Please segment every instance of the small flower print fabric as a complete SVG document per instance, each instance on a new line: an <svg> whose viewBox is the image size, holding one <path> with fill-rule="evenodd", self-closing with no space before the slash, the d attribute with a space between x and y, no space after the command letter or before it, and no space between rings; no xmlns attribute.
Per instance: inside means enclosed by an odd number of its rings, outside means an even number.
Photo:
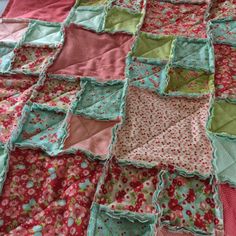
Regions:
<svg viewBox="0 0 236 236"><path fill-rule="evenodd" d="M149 32L158 35L175 35L191 37L198 38L207 38L206 31L206 24L204 20L204 13L207 7L207 4L192 4L184 3L174 4L170 2L158 1L152 0L148 0L146 7L146 13L143 25L140 31Z"/></svg>
<svg viewBox="0 0 236 236"><path fill-rule="evenodd" d="M157 198L160 206L162 210L161 222L166 225L170 228L177 229L184 229L191 232L195 233L204 234L214 234L215 228L221 230L223 223L219 205L217 201L214 196L216 190L213 187L209 179L201 179L197 177L187 178L178 174L172 167L169 167L169 171L162 174L161 179L162 190Z"/></svg>
<svg viewBox="0 0 236 236"><path fill-rule="evenodd" d="M190 173L197 172L204 175L210 173L212 168L211 161L212 149L205 132L205 127L207 119L209 102L209 98L195 99L180 98L176 100L175 98L167 98L159 97L156 93L133 87L129 87L126 109L126 119L121 128L119 129L116 142L113 150L113 154L118 159L133 163L142 163L155 165L162 162L175 165L179 168L184 170ZM197 140L204 140L204 142L200 142Z"/></svg>
<svg viewBox="0 0 236 236"><path fill-rule="evenodd" d="M134 212L144 213L148 213L152 214L156 213L156 209L152 201L155 194L157 183L158 183L157 178L159 172L158 168L152 168L148 169L144 168L136 168L133 166L123 166L120 164L118 164L116 160L112 160L109 164L106 174L102 181L99 185L96 195L95 200L98 204L105 205L111 209L116 210L122 210Z"/></svg>
<svg viewBox="0 0 236 236"><path fill-rule="evenodd" d="M52 158L39 150L25 149L17 149L10 154L10 167L7 180L4 187L4 191L0 199L0 223L0 235L55 235L59 234L68 235L86 235L89 218L89 211L95 191L97 183L102 171L102 165L97 161L90 161L81 153L63 155Z"/></svg>

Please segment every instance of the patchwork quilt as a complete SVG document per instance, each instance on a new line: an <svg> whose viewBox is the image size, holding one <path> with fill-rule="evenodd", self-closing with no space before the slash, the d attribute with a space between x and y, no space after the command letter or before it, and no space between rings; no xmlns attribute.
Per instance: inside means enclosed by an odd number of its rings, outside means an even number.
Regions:
<svg viewBox="0 0 236 236"><path fill-rule="evenodd" d="M236 0L5 0L0 2L0 211L0 236L71 236L191 236L195 235L236 236Z"/></svg>

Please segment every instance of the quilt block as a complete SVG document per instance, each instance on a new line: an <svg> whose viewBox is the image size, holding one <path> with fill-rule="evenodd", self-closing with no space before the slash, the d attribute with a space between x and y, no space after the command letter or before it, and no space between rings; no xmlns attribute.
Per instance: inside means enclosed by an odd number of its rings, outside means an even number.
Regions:
<svg viewBox="0 0 236 236"><path fill-rule="evenodd" d="M235 126L236 110L236 0L29 0L0 0L0 235L17 236L54 236L194 236L206 235L213 236L235 236L236 210L234 201L236 192L236 130Z"/></svg>

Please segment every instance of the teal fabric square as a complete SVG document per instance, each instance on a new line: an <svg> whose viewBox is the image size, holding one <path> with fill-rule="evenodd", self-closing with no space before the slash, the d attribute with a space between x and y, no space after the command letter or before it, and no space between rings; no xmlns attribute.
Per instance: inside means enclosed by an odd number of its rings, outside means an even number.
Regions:
<svg viewBox="0 0 236 236"><path fill-rule="evenodd" d="M110 210L105 206L94 203L91 212L90 221L88 231L88 236L124 236L122 235L129 236L149 236L154 235L155 221L155 216L147 214L146 215L142 214L138 214L121 211L114 211Z"/></svg>
<svg viewBox="0 0 236 236"><path fill-rule="evenodd" d="M126 65L127 77L128 77L130 81L130 85L138 87L155 91L159 91L160 89L160 84L164 77L165 77L166 71L166 65L162 63L153 63L146 61L140 60L137 58L131 57L127 59L127 67Z"/></svg>
<svg viewBox="0 0 236 236"><path fill-rule="evenodd" d="M69 19L69 23L74 23L82 26L88 29L95 30L93 31L100 32L102 29L105 18L105 7L102 5L98 5L100 6L82 6L76 7L73 9Z"/></svg>
<svg viewBox="0 0 236 236"><path fill-rule="evenodd" d="M60 32L61 26L61 25L56 23L52 23L40 22L35 21L30 24L29 28L26 33L23 42L24 44L37 45L49 45L56 46L62 42L63 36L61 30Z"/></svg>
<svg viewBox="0 0 236 236"><path fill-rule="evenodd" d="M11 62L11 60L13 56L13 52L15 45L15 44L0 42L0 72L4 72L8 70Z"/></svg>
<svg viewBox="0 0 236 236"><path fill-rule="evenodd" d="M193 39L183 38L179 37L181 38L177 38L174 49L173 58L172 64L175 66L182 67L188 69L197 69L212 72L214 72L214 62L213 49L209 41L204 39Z"/></svg>
<svg viewBox="0 0 236 236"><path fill-rule="evenodd" d="M211 23L211 32L214 42L218 43L222 43L231 45L236 46L236 20L218 20L220 21L215 21Z"/></svg>
<svg viewBox="0 0 236 236"><path fill-rule="evenodd" d="M214 161L215 169L218 179L222 182L227 182L232 184L236 186L236 174L235 176L236 170L236 140L225 137L216 136L214 135L210 135L212 142L214 150Z"/></svg>
<svg viewBox="0 0 236 236"><path fill-rule="evenodd" d="M7 170L8 154L6 149L0 144L0 194L1 194L4 182L6 175Z"/></svg>
<svg viewBox="0 0 236 236"><path fill-rule="evenodd" d="M25 107L25 120L23 120L24 125L23 125L21 133L16 141L16 145L22 147L37 147L41 148L49 154L54 154L59 151L60 141L63 134L63 129L62 128L64 119L66 115L64 113L60 112L51 111L37 107L37 105L33 105L32 107L28 106Z"/></svg>
<svg viewBox="0 0 236 236"><path fill-rule="evenodd" d="M104 120L115 120L122 115L122 107L124 92L124 82L106 83L99 83L95 81L91 80L81 80L81 86L82 90L74 113L78 115L83 115L93 119Z"/></svg>

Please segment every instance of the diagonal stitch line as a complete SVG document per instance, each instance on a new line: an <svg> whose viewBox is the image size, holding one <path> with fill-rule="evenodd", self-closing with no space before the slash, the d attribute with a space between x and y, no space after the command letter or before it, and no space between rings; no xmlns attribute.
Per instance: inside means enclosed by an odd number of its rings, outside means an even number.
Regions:
<svg viewBox="0 0 236 236"><path fill-rule="evenodd" d="M183 120L184 120L190 116L188 114L187 116L181 119L174 124L173 124L166 128L167 129L157 135L155 135L151 138L145 141L146 142L141 145L138 145L132 149L128 151L125 155L129 154L135 150L136 149L140 147L142 147L146 144L160 135L164 133L170 129L170 128L175 126ZM205 103L204 105L200 107L195 111L191 114L191 116L193 115L201 109L205 107L203 106L207 105Z"/></svg>
<svg viewBox="0 0 236 236"><path fill-rule="evenodd" d="M27 24L27 26L17 30L13 32L9 32L9 34L4 36L3 38L0 38L0 40L3 40L8 37L11 36L15 39L14 34L18 32L23 30L29 26ZM4 26L5 30L7 29L7 26ZM12 36L12 34L13 34L13 35Z"/></svg>

